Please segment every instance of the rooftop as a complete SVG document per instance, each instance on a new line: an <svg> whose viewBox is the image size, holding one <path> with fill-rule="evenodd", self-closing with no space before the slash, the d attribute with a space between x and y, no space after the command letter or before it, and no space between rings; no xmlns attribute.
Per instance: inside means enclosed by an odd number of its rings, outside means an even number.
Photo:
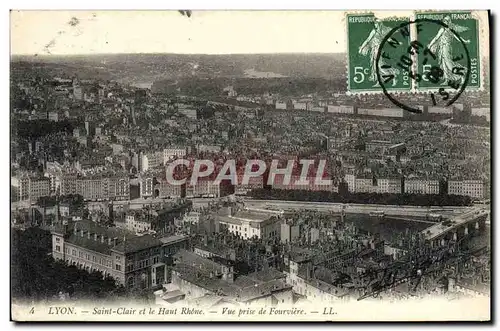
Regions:
<svg viewBox="0 0 500 331"><path fill-rule="evenodd" d="M93 237L89 239L87 236L82 237L77 234L72 234L64 240L68 243L93 251L103 254L107 255L111 255L112 246L108 245L107 241L103 243L96 241Z"/></svg>
<svg viewBox="0 0 500 331"><path fill-rule="evenodd" d="M206 295L190 300L189 299L188 305L192 305L198 307L206 308L210 308L220 304L224 304L225 307L229 305L237 305L237 303L230 300L230 299L219 296L212 294L204 294Z"/></svg>
<svg viewBox="0 0 500 331"><path fill-rule="evenodd" d="M273 280L285 278L285 274L284 274L276 269L272 268L268 268L260 271L254 272L246 276L260 282L265 282Z"/></svg>
<svg viewBox="0 0 500 331"><path fill-rule="evenodd" d="M209 274L212 272L220 273L224 265L215 262L209 259L200 256L192 252L182 249L174 255L176 261L176 265L181 264L188 265L195 268L205 274Z"/></svg>
<svg viewBox="0 0 500 331"><path fill-rule="evenodd" d="M275 292L286 290L291 290L293 286L286 284L283 280L277 279L278 280L273 280L259 284L242 288L236 293L236 300L244 302L250 301L258 298L271 295Z"/></svg>
<svg viewBox="0 0 500 331"><path fill-rule="evenodd" d="M185 235L174 235L170 236L166 236L158 239L165 245L166 243L167 245L170 244L176 243L185 240L187 240L187 236Z"/></svg>
<svg viewBox="0 0 500 331"><path fill-rule="evenodd" d="M274 216L273 214L269 213L254 211L240 210L234 215L229 217L235 219L248 220L254 222L262 222L267 220Z"/></svg>
<svg viewBox="0 0 500 331"><path fill-rule="evenodd" d="M155 247L158 247L162 245L162 242L156 238L155 238L150 235L145 235L143 236L134 236L133 238L127 239L116 246L112 248L112 250L124 253L130 253L139 251Z"/></svg>
<svg viewBox="0 0 500 331"><path fill-rule="evenodd" d="M182 263L177 263L174 268L174 271L183 279L198 286L217 294L230 295L235 292L238 288L235 286L214 276L212 278L208 275L203 273L203 269L198 268L194 266Z"/></svg>

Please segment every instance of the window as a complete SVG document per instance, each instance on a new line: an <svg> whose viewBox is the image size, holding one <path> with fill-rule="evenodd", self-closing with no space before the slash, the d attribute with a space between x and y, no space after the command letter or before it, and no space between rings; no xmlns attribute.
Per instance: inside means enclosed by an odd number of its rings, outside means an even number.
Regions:
<svg viewBox="0 0 500 331"><path fill-rule="evenodd" d="M92 261L95 262L96 262L96 256L92 256Z"/></svg>
<svg viewBox="0 0 500 331"><path fill-rule="evenodd" d="M55 247L57 252L60 252L61 250L59 245L55 245L57 246Z"/></svg>
<svg viewBox="0 0 500 331"><path fill-rule="evenodd" d="M121 265L119 264L115 264L115 270L120 271L121 271Z"/></svg>
<svg viewBox="0 0 500 331"><path fill-rule="evenodd" d="M56 242L59 243L60 242L60 238L58 237L56 237Z"/></svg>
<svg viewBox="0 0 500 331"><path fill-rule="evenodd" d="M76 250L74 249L72 249L72 255L76 256L77 254L76 255Z"/></svg>
<svg viewBox="0 0 500 331"><path fill-rule="evenodd" d="M135 282L134 277L130 277L128 280L127 284L129 288L133 288L135 286Z"/></svg>

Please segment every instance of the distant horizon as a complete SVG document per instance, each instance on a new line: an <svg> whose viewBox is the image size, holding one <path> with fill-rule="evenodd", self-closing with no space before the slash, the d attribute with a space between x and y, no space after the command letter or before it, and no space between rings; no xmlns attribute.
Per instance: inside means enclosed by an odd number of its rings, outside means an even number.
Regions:
<svg viewBox="0 0 500 331"><path fill-rule="evenodd" d="M116 53L86 53L64 54L44 54L18 53L20 54L11 53L11 56L39 57L74 57L87 56L94 57L92 56L127 55L190 55L212 56L243 55L340 55L348 53L344 51L345 52L290 52L248 53L186 53L164 52L154 52Z"/></svg>

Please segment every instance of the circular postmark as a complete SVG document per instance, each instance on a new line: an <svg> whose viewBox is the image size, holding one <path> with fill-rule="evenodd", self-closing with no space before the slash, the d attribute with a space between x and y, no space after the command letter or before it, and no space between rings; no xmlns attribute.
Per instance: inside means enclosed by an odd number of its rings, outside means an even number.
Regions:
<svg viewBox="0 0 500 331"><path fill-rule="evenodd" d="M421 18L404 23L391 29L383 39L377 52L376 59L376 76L384 94L393 104L405 110L415 113L422 113L421 105L425 104L435 106L449 107L457 100L464 91L470 78L471 61L468 48L466 46L467 40L463 39L453 28L453 24L446 18L442 21ZM404 71L412 79L413 90L424 94L413 94L403 93L398 96L390 88L396 77L393 72ZM417 31L417 37L408 44L402 43L400 39L409 36L412 28ZM429 35L429 31L425 29L432 30L433 39L425 40L419 36Z"/></svg>

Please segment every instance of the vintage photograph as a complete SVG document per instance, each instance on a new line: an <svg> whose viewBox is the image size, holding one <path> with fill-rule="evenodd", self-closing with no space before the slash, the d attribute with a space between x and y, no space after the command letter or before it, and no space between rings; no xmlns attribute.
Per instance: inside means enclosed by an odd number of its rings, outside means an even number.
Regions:
<svg viewBox="0 0 500 331"><path fill-rule="evenodd" d="M48 11L12 10L10 14L10 233L11 320L18 322L55 321L296 321L491 321L491 124L489 12L469 10L363 11L290 11L130 10Z"/></svg>

